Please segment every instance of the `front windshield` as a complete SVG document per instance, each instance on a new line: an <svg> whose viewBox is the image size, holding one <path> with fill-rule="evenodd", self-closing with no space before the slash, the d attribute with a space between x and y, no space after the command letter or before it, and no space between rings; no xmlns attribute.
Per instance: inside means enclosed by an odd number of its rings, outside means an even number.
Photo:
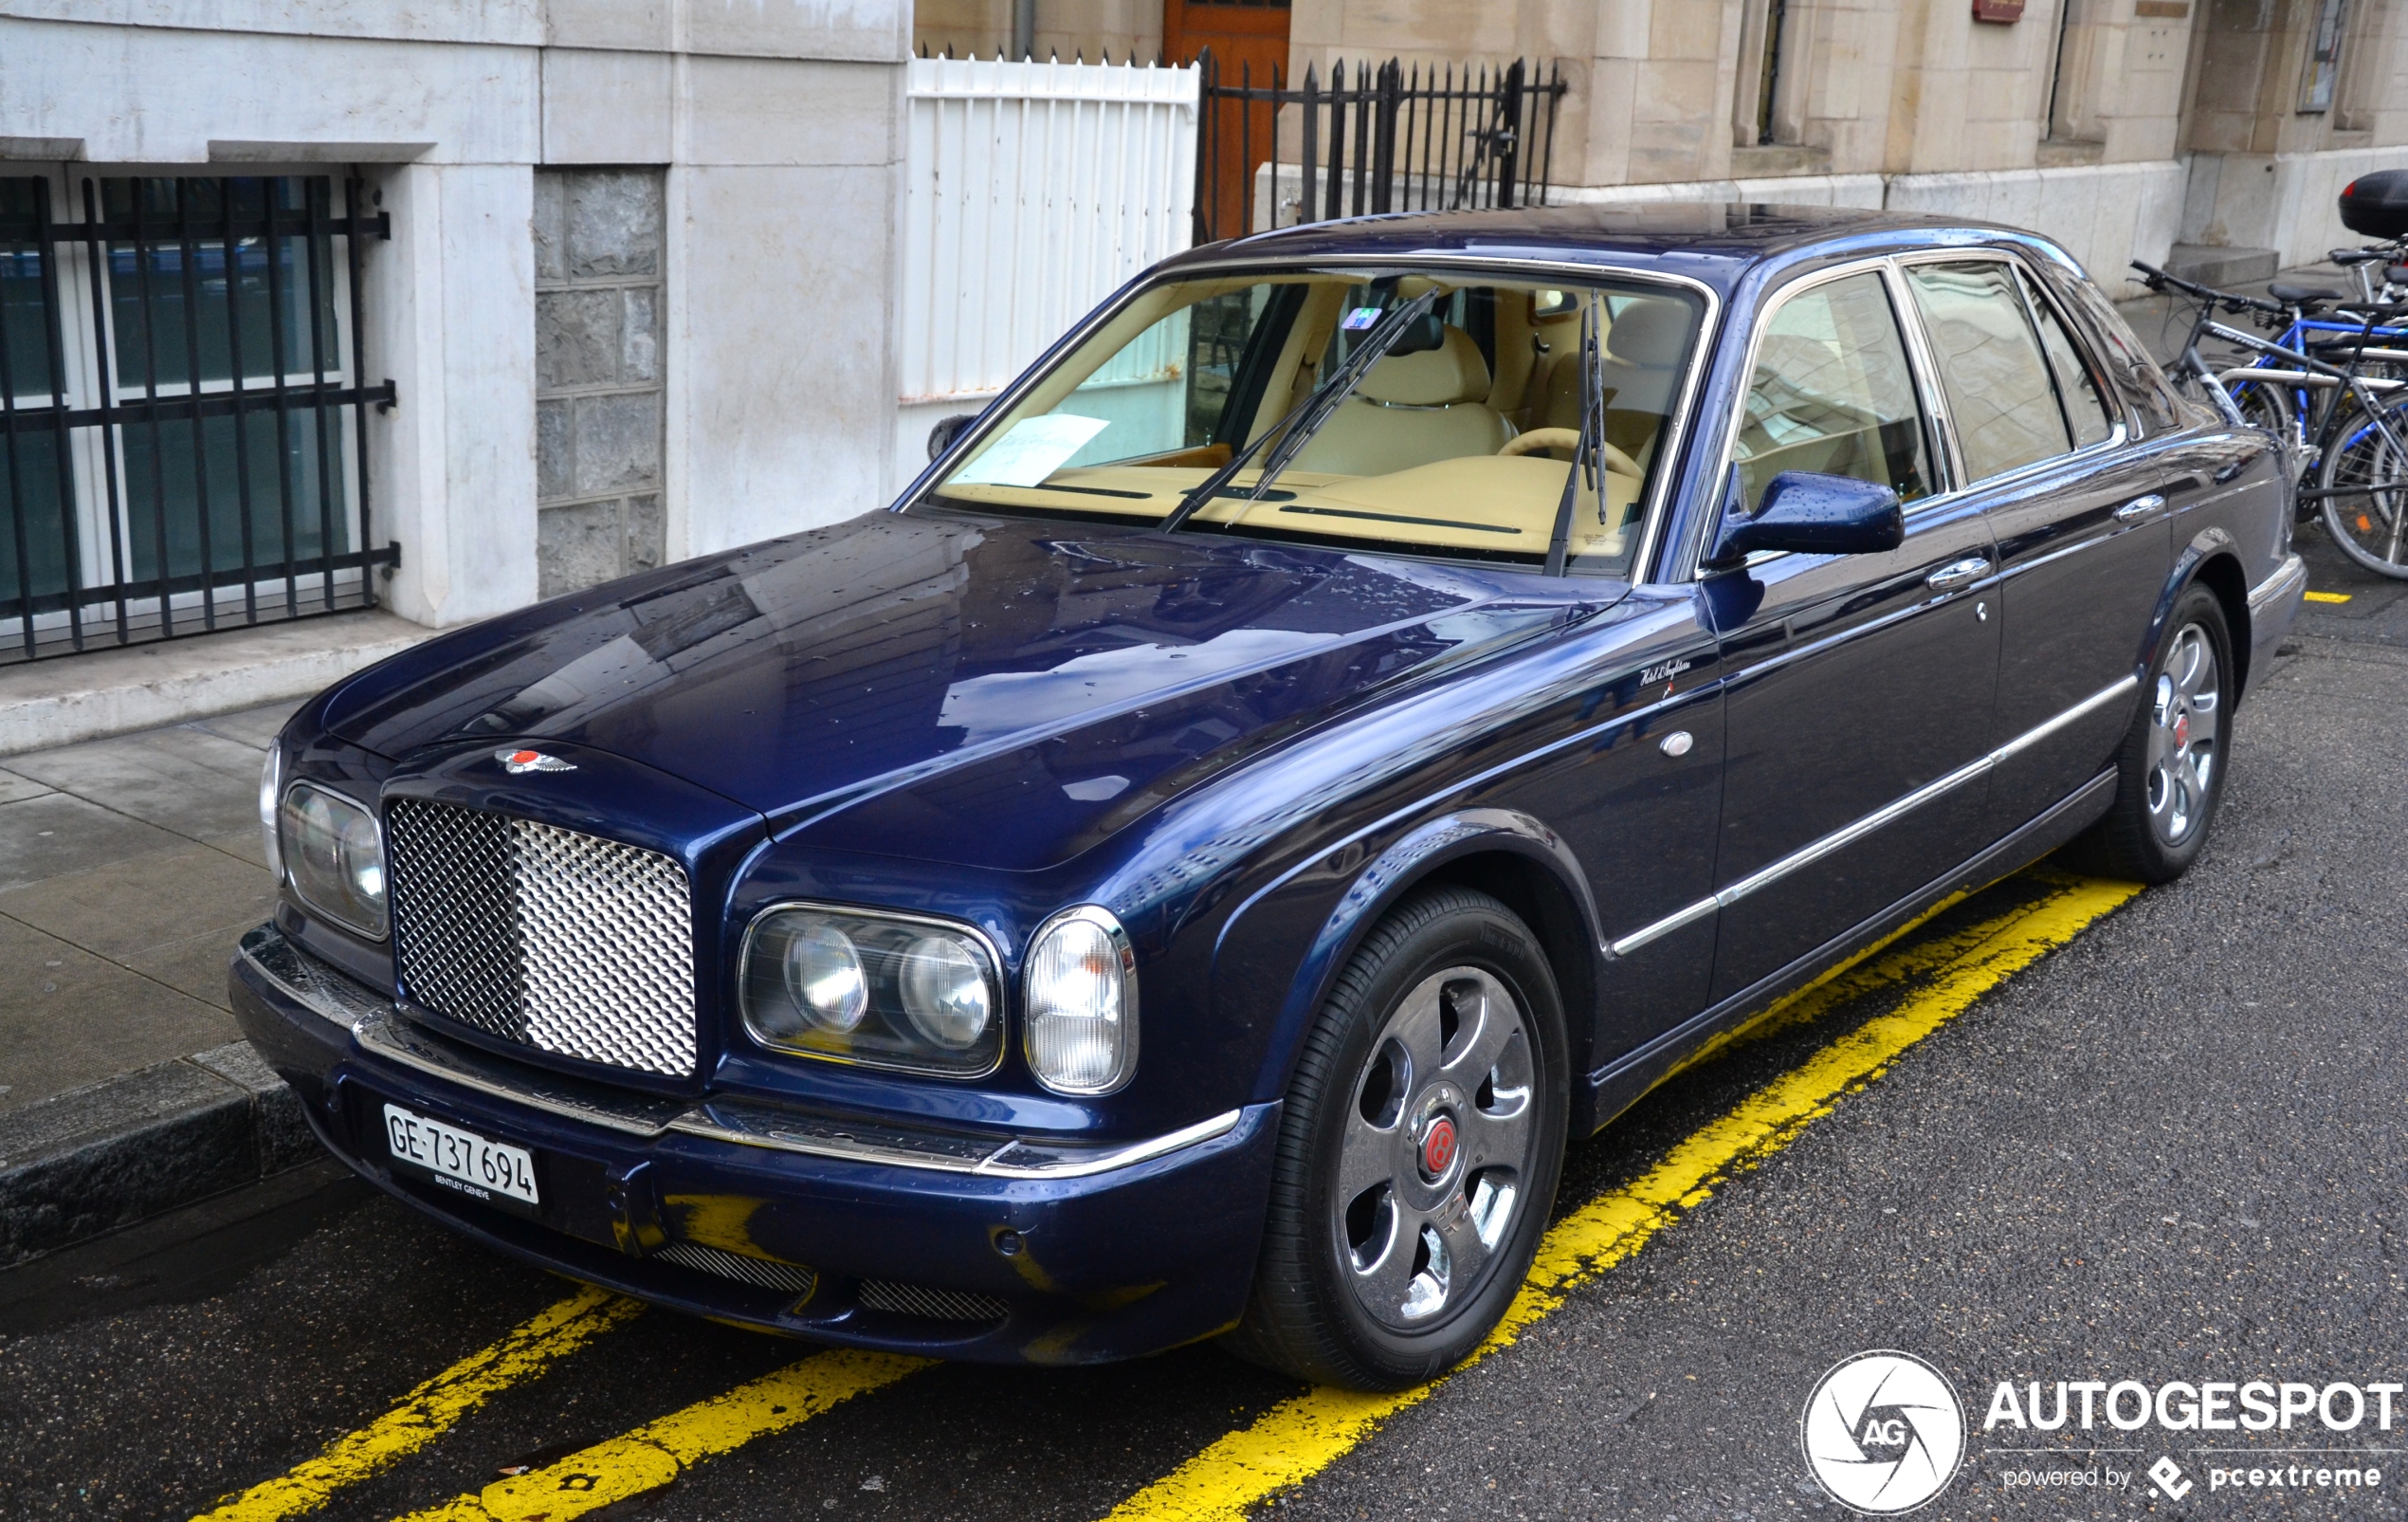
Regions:
<svg viewBox="0 0 2408 1522"><path fill-rule="evenodd" d="M1440 558L1546 565L1553 546L1568 570L1625 576L1699 324L1701 302L1675 287L1635 282L1568 287L1440 270L1411 274L1329 269L1195 279L1147 288L1063 359L921 500L1005 513L1155 523L1175 517L1185 529Z"/></svg>

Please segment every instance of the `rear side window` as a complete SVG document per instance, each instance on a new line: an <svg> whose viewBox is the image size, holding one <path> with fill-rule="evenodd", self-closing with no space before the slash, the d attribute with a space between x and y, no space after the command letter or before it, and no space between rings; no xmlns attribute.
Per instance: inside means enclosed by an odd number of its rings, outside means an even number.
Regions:
<svg viewBox="0 0 2408 1522"><path fill-rule="evenodd" d="M2092 366L2085 362L2079 349L2045 296L2035 286L2029 276L2017 274L2040 333L2044 348L2059 386L2060 395L2078 449L2103 442L2112 433L2111 416L2099 392Z"/></svg>
<svg viewBox="0 0 2408 1522"><path fill-rule="evenodd" d="M1909 265L1907 280L1930 336L1971 481L1979 481L2071 450L2071 443L2052 376L2010 266L1998 261Z"/></svg>
<svg viewBox="0 0 2408 1522"><path fill-rule="evenodd" d="M1817 285L1784 302L1768 321L1758 349L1735 455L1745 504L1752 512L1772 477L1787 469L1842 475L1891 486L1906 503L1930 494L1925 431L1898 324L1880 274L1870 271Z"/></svg>

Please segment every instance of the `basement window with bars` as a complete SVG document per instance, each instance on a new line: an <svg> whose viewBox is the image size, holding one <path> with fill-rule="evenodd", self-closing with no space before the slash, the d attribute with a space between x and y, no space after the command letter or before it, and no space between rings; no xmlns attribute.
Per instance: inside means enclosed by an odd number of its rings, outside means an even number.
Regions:
<svg viewBox="0 0 2408 1522"><path fill-rule="evenodd" d="M395 552L370 546L365 409L392 399L392 386L363 387L360 242L386 234L386 219L361 206L361 183L320 175L84 177L73 187L56 175L0 178L0 664L374 605L376 567L392 563Z"/></svg>

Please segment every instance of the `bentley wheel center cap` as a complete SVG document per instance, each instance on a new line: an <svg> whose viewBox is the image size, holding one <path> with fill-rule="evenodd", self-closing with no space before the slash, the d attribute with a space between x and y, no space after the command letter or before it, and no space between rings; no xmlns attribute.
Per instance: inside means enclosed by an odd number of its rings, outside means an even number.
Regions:
<svg viewBox="0 0 2408 1522"><path fill-rule="evenodd" d="M1424 1175L1432 1180L1442 1177L1453 1164L1457 1146L1457 1134L1454 1123L1450 1117L1442 1114L1433 1118L1426 1127L1421 1141L1420 1167Z"/></svg>

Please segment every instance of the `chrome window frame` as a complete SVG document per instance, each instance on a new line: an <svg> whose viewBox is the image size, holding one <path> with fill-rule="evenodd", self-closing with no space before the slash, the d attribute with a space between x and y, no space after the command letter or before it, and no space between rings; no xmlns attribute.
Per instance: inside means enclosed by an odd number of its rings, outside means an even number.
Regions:
<svg viewBox="0 0 2408 1522"><path fill-rule="evenodd" d="M1388 268L1491 275L1505 280L1562 278L1564 284L1593 286L1603 279L1657 284L1689 292L1702 299L1703 306L1684 380L1654 455L1640 540L1626 568L1619 574L1567 566L1567 576L1612 577L1636 585L1649 580L1648 568L1660 550L1681 449L1687 443L1690 418L1724 311L1720 292L1701 279L1667 271L1570 260L1518 259L1454 254L1368 253L1355 256L1267 259L1258 252L1251 257L1198 260L1131 284L1069 330L984 407L976 425L963 431L945 452L909 484L887 510L900 512L919 503L941 479L939 468L958 449L976 449L1051 370L1051 362L1066 357L1147 292L1175 282L1253 273L1270 275ZM1543 575L1541 569L1442 555L1404 555L1390 549L1366 547L1340 552L1475 565L1487 570L1531 571Z"/></svg>
<svg viewBox="0 0 2408 1522"><path fill-rule="evenodd" d="M1723 424L1723 439L1713 468L1705 478L1711 504L1701 538L1689 554L1685 575L1668 579L1703 580L1706 550L1719 533L1728 503L1729 485L1736 463L1736 445L1746 417L1745 399L1771 321L1792 301L1830 284L1870 273L1879 275L1898 330L1920 410L1934 475L1933 491L1905 508L1910 518L1955 496L1961 470L1954 431L1935 369L1930 365L1920 321L1912 313L1896 255L1883 253L1819 269L1779 287L1758 310L1739 372L1739 399ZM1768 552L1749 558L1750 565L1784 557L1787 552Z"/></svg>
<svg viewBox="0 0 2408 1522"><path fill-rule="evenodd" d="M1880 269L1905 343L1934 454L1935 491L1906 507L1908 520L1961 503L1966 495L2062 468L2065 463L2124 448L2135 438L2128 413L2113 387L2102 384L2103 368L2052 291L2029 268L2029 259L2021 248L1993 244L1885 253L1818 270L1779 288L1759 310L1741 371L1742 401L1724 424L1724 439L1715 468L1706 479L1713 501L1703 535L1690 553L1685 580L1704 580L1703 558L1722 525L1738 436L1744 419L1743 389L1752 376L1768 323L1791 299L1837 279ZM2041 299L2047 300L2113 414L2107 438L1978 480L1971 480L1931 339L1907 281L1906 268L1917 264L1999 262L2021 267ZM1751 565L1782 558L1786 552L1765 552L1748 559Z"/></svg>
<svg viewBox="0 0 2408 1522"><path fill-rule="evenodd" d="M735 971L735 1001L742 1033L755 1046L775 1057L811 1060L954 1082L978 1082L992 1077L1001 1070L1011 1048L1010 981L996 942L977 926L942 916L809 899L781 899L763 906L752 916L741 941ZM756 936L763 924L775 913L799 910L928 926L962 935L974 941L986 956L999 1035L994 1060L980 1072L935 1069L904 1062L799 1050L769 1042L755 1026L749 1001L749 969Z"/></svg>
<svg viewBox="0 0 2408 1522"><path fill-rule="evenodd" d="M2113 390L2102 384L2103 370L2045 285L2031 269L2019 248L1985 245L1957 249L1931 249L1892 256L1903 288L1907 266L1924 264L1997 262L2019 268L2042 299L2051 301L2051 309L2087 367L2103 401ZM1948 498L1978 490L1987 490L2061 468L2066 463L2120 448L2132 441L2132 430L2119 399L2113 410L2109 436L2092 445L2079 446L1975 481L1961 468ZM1935 350L1929 352L1934 388L1944 389ZM2055 376L2035 325L2034 337L2053 381ZM2064 417L2070 446L2073 438L2071 418ZM1923 330L1922 312L1914 307L1915 326ZM1951 415L1949 429L1953 443L1956 429ZM2065 407L2059 396L2061 418Z"/></svg>

